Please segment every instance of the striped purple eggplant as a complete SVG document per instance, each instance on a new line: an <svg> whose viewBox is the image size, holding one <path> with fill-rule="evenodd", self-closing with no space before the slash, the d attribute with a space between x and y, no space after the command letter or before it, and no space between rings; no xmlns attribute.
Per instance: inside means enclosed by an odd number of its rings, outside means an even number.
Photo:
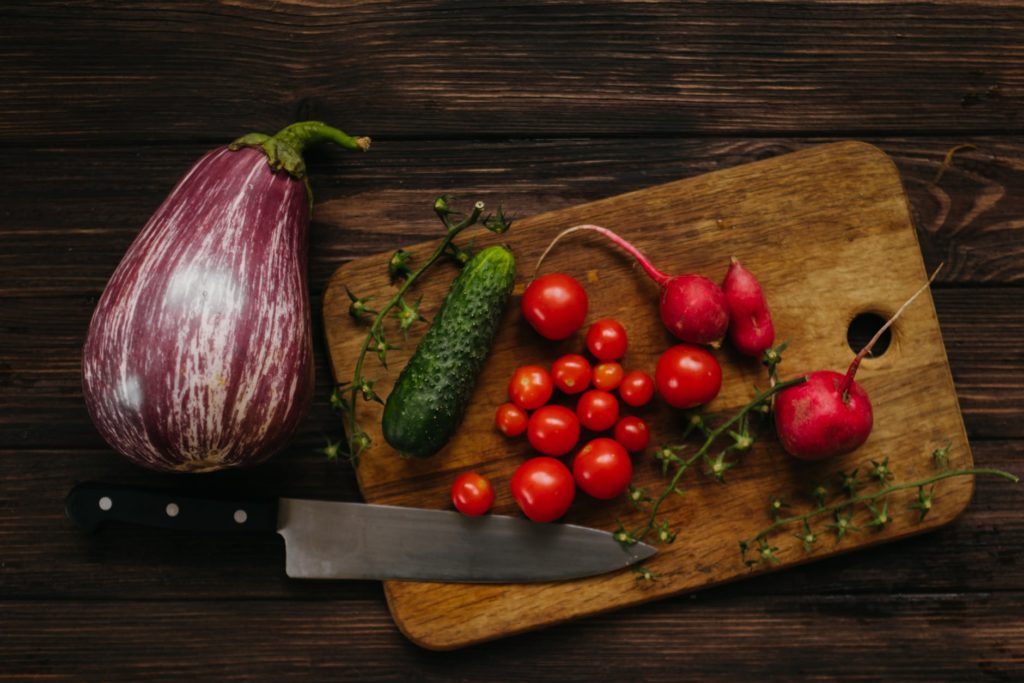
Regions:
<svg viewBox="0 0 1024 683"><path fill-rule="evenodd" d="M330 140L350 149L367 149L368 138L353 138L316 121L291 125L273 137L254 134L206 154L189 171L153 215L128 250L102 294L90 324L83 355L83 388L87 408L99 432L114 449L141 465L161 471L200 472L258 463L282 448L294 434L309 405L314 385L306 264L311 200L301 154L307 144Z"/></svg>

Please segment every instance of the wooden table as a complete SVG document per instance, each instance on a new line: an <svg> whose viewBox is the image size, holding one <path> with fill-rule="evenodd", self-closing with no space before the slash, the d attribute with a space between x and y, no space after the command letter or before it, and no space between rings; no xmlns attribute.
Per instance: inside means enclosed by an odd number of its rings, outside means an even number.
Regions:
<svg viewBox="0 0 1024 683"><path fill-rule="evenodd" d="M1024 522L1020 490L1003 482L978 480L975 501L958 523L934 534L685 597L672 599L453 653L424 652L403 639L390 620L379 583L301 583L284 578L279 540L136 531L85 537L64 520L61 500L72 483L86 479L358 500L352 469L316 452L339 427L328 406L330 375L317 323L318 398L301 434L286 452L257 469L181 479L142 471L108 450L90 423L79 390L79 354L92 308L123 251L174 182L204 150L252 130L270 132L293 120L317 117L376 140L366 156L324 151L310 159L316 196L310 275L317 310L328 274L348 259L435 236L430 200L444 191L527 215L840 139L863 138L894 157L910 195L927 264L946 262L934 295L976 460L981 465L1024 470L1024 313L1024 13L1011 3L724 3L521 3L503 10L456 2L242 2L14 3L0 11L0 193L0 679L86 679L599 680L1012 680L1024 677Z"/></svg>

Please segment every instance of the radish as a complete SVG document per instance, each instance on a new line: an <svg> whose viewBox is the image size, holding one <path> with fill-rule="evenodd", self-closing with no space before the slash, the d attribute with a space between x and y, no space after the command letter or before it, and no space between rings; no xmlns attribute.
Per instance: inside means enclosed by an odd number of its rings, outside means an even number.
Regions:
<svg viewBox="0 0 1024 683"><path fill-rule="evenodd" d="M717 284L704 276L693 274L670 276L660 271L634 246L611 230L600 226L587 224L568 228L555 237L541 256L537 264L538 269L546 256L561 238L571 233L583 230L596 232L608 238L633 256L648 275L661 287L660 308L661 319L666 328L680 340L694 344L717 346L725 335L729 322L729 314L725 296Z"/></svg>
<svg viewBox="0 0 1024 683"><path fill-rule="evenodd" d="M733 257L722 285L722 289L727 303L730 320L729 335L731 341L738 351L746 355L759 357L774 344L775 334L772 320L762 288L755 276Z"/></svg>
<svg viewBox="0 0 1024 683"><path fill-rule="evenodd" d="M774 409L776 430L783 448L797 459L815 461L852 452L867 440L873 425L872 405L866 392L854 379L859 365L883 334L903 312L930 284L941 268L941 264L924 285L905 302L854 357L845 374L826 370L809 373L805 382L785 389L776 395Z"/></svg>

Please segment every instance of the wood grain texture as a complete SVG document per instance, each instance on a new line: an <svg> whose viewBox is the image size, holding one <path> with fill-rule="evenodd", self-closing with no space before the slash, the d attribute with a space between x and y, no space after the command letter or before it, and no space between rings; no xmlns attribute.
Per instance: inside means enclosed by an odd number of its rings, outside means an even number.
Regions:
<svg viewBox="0 0 1024 683"><path fill-rule="evenodd" d="M247 0L223 4L194 1L132 6L106 2L9 4L0 21L1 92L12 93L0 109L0 140L176 140L234 136L238 126L251 129L267 122L319 117L356 133L383 136L468 136L686 133L715 134L797 130L864 135L866 131L1020 131L1024 89L1024 21L1014 6L1003 3L895 3L543 2L496 5L424 0L403 3L363 2L342 5L311 0L271 4ZM59 100L75 100L74 111L52 105ZM195 115L181 118L182 100Z"/></svg>
<svg viewBox="0 0 1024 683"><path fill-rule="evenodd" d="M422 651L406 641L387 623L387 613L376 594L353 602L325 601L291 603L289 610L267 601L151 602L147 601L50 603L0 602L0 650L6 655L0 679L124 680L187 679L305 681L312 679L375 681L564 681L568 680L735 681L739 672L755 672L758 680L787 683L795 679L871 681L1019 680L1024 673L1024 634L1018 622L1024 603L1022 593L928 594L910 596L894 593L854 596L727 596L728 588L650 605L452 653Z"/></svg>
<svg viewBox="0 0 1024 683"><path fill-rule="evenodd" d="M759 278L769 295L779 336L793 340L784 374L813 369L845 367L851 356L845 333L848 322L864 310L889 314L924 281L924 269L903 191L893 163L874 146L842 142L526 219L501 239L517 254L519 286L524 286L545 243L563 228L586 221L613 227L673 272L700 272L719 279L730 255L738 255ZM453 648L750 575L734 545L769 522L763 511L770 494L810 490L821 477L886 455L911 479L927 475L929 450L951 439L958 467L970 467L971 459L934 311L925 300L894 325L894 347L866 364L858 379L872 395L877 415L871 439L857 453L811 466L790 460L773 441L758 444L724 497L718 483L689 479L685 501L669 500L663 513L670 518L702 518L702 533L662 548L648 566L665 578L641 591L634 588L636 575L628 571L573 582L527 586L471 586L386 582L385 589L396 623L414 642L429 648ZM583 348L579 334L560 344L540 344L522 320L514 297L461 427L446 448L429 460L403 460L382 440L379 405L360 403L356 414L375 445L361 459L357 474L367 502L428 507L444 506L453 474L472 468L491 478L497 490L496 513L515 512L506 481L530 450L526 443L511 444L493 429L493 411L505 398L506 381L516 366L531 362L549 365L558 355ZM652 372L659 353L672 344L653 312L658 290L608 243L578 237L550 255L543 272L568 272L587 282L590 317L616 317L632 336L627 364ZM384 301L391 290L381 256L353 261L334 273L325 295L324 312L328 346L338 382L350 378L362 327L347 314L347 287ZM763 378L759 365L727 352L720 354L725 367L722 393L706 409L728 415L752 397L750 385ZM947 481L948 508L917 525L896 525L879 534L858 536L845 550L947 524L968 504L973 486L969 479ZM618 518L630 529L645 518L625 504L603 505L580 499L566 521L613 530ZM657 443L678 440L679 415L659 402L643 412ZM429 319L439 307L449 280L436 276L415 290ZM633 482L651 491L661 490L655 462L640 459ZM775 539L784 550L782 565L806 560L791 537ZM396 375L370 371L382 396L389 392ZM400 367L412 352L410 343L390 361ZM414 258L425 259L432 243L412 247ZM911 497L896 496L894 506L905 506ZM832 554L819 548L812 557Z"/></svg>

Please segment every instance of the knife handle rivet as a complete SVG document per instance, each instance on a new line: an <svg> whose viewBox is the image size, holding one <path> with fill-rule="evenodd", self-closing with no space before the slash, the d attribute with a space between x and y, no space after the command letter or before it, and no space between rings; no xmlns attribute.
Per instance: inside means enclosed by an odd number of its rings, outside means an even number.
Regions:
<svg viewBox="0 0 1024 683"><path fill-rule="evenodd" d="M171 502L166 506L165 511L168 516L173 518L179 515L180 510L179 506L175 503Z"/></svg>
<svg viewBox="0 0 1024 683"><path fill-rule="evenodd" d="M112 508L113 500L108 496L104 496L99 499L98 504L99 508L103 511L108 511Z"/></svg>
<svg viewBox="0 0 1024 683"><path fill-rule="evenodd" d="M247 512L243 509L239 509L234 512L233 518L236 523L240 524L244 524L247 520Z"/></svg>

